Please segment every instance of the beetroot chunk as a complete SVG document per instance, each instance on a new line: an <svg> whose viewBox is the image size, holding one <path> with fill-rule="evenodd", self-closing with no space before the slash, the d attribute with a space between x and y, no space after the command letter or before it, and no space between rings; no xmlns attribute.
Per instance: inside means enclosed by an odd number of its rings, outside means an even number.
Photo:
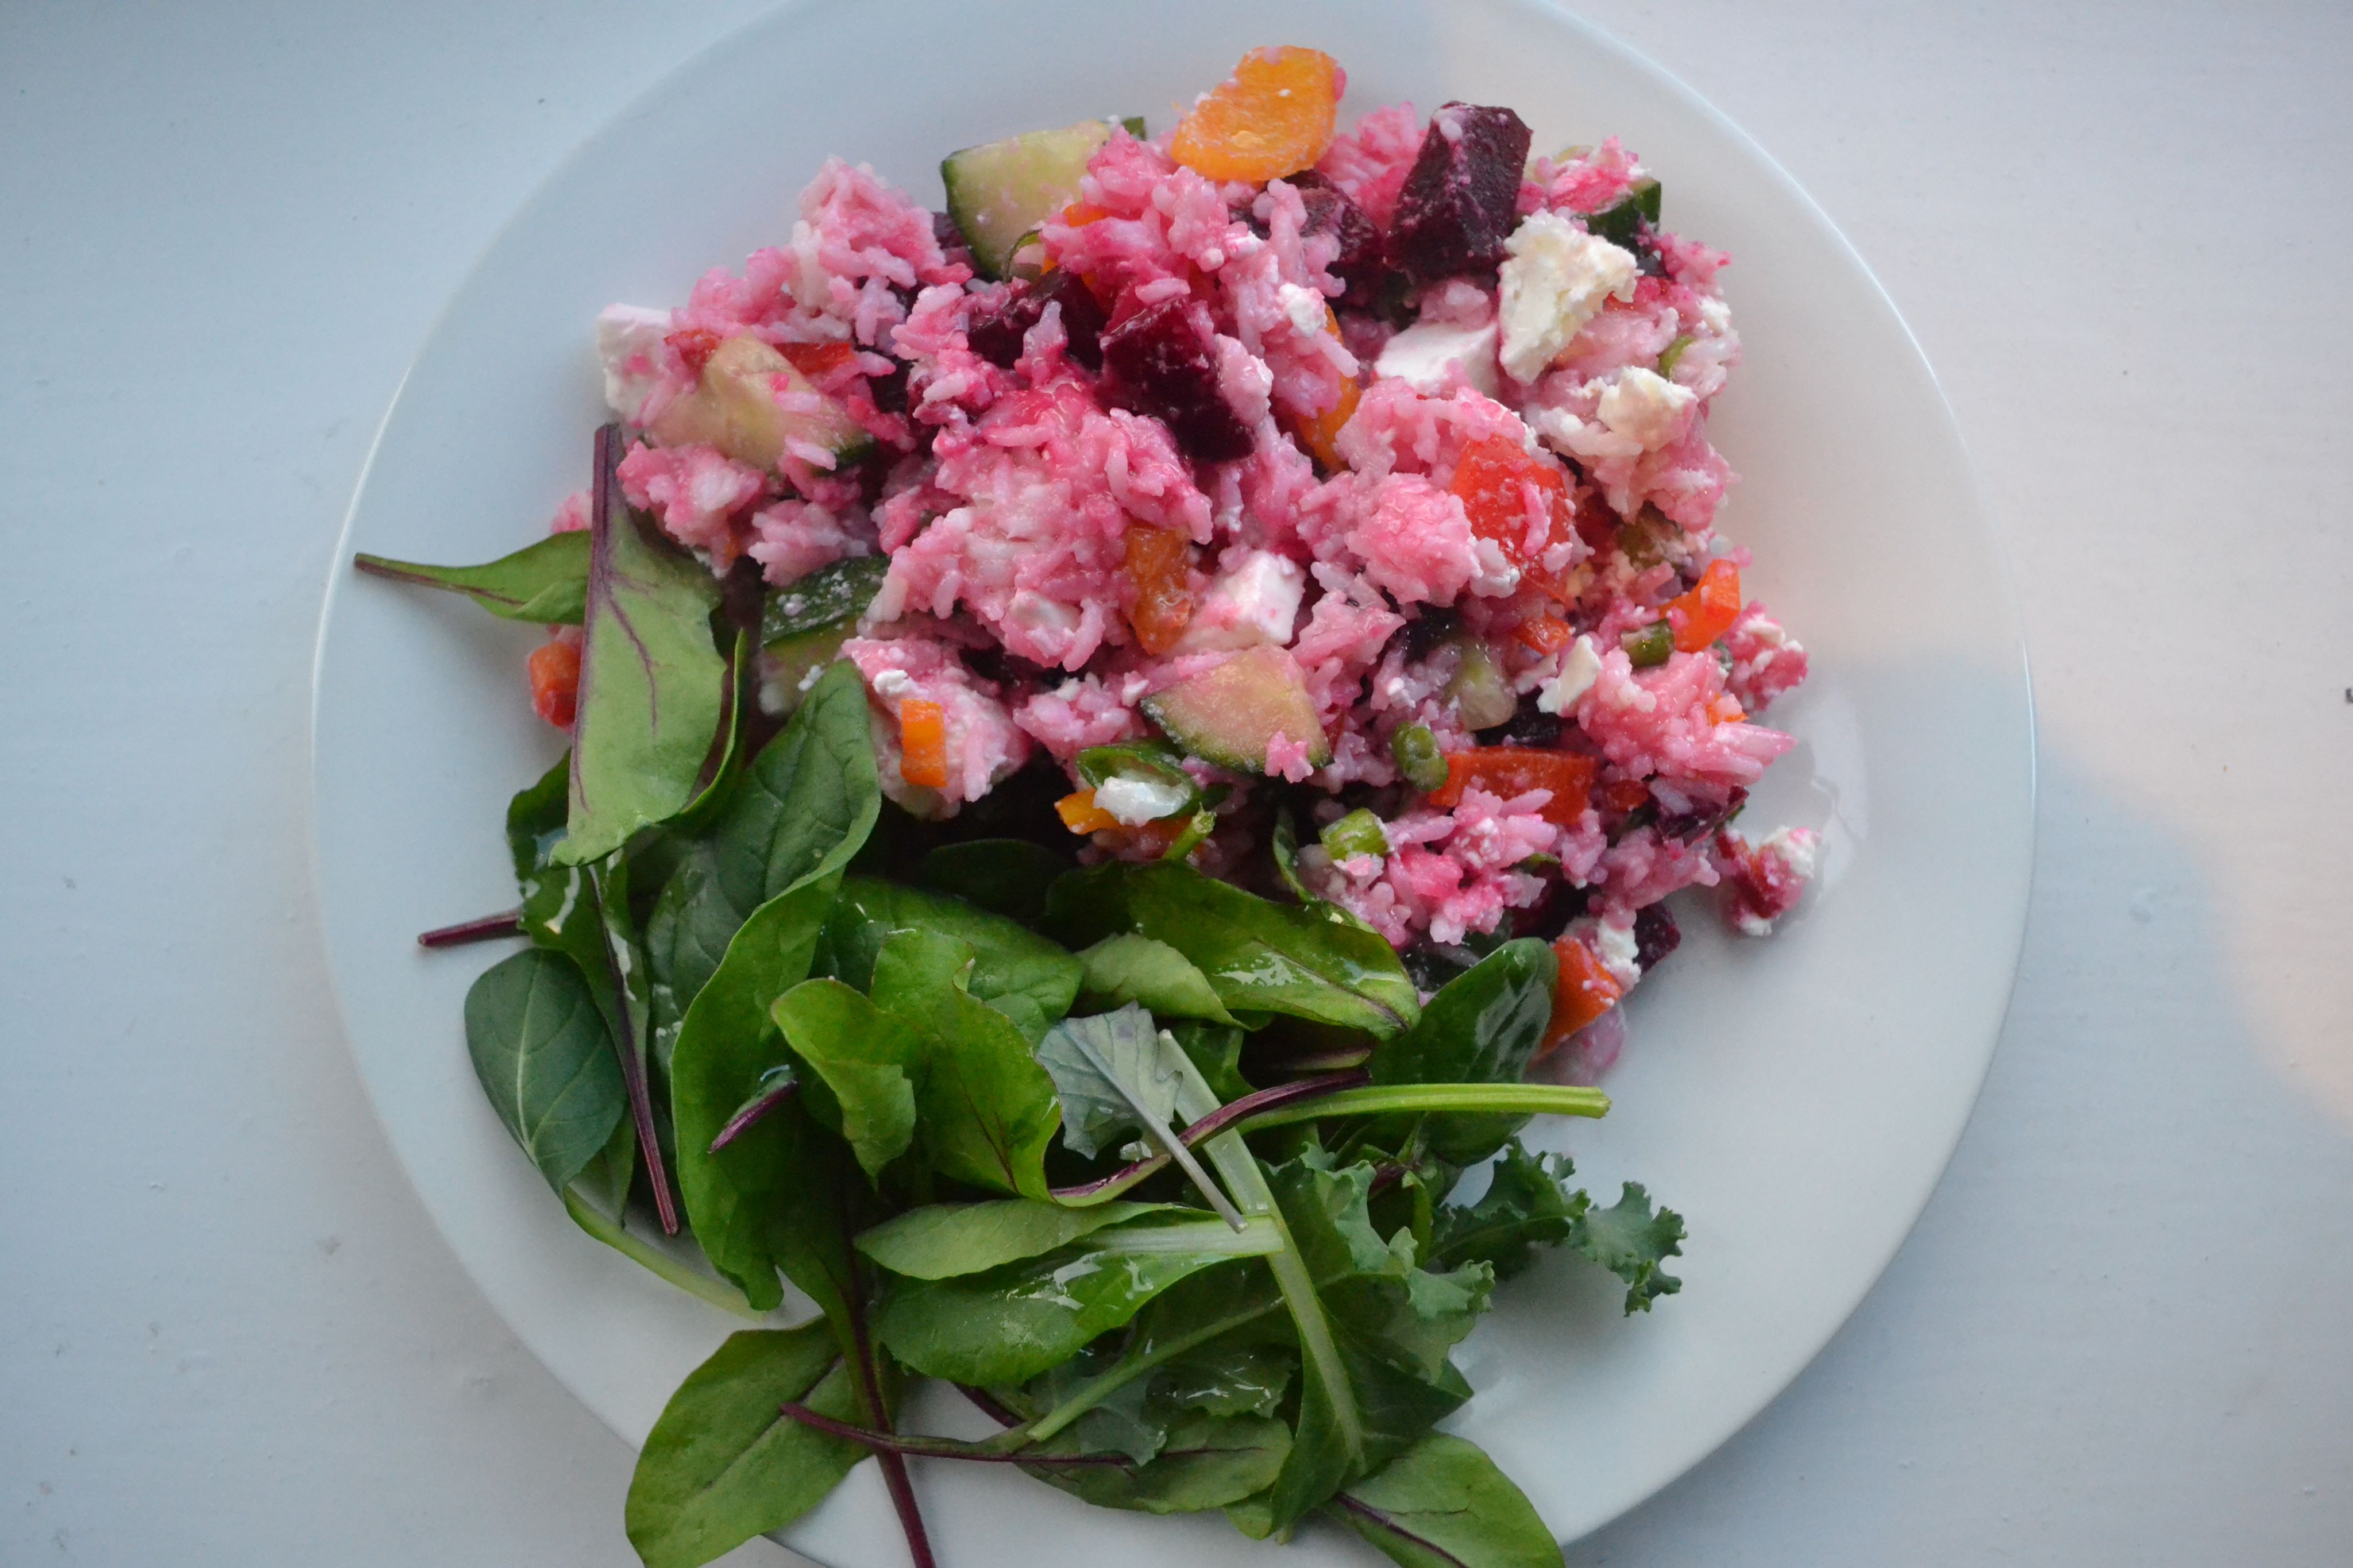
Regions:
<svg viewBox="0 0 2353 1568"><path fill-rule="evenodd" d="M1401 190L1388 240L1390 261L1415 281L1425 283L1499 265L1504 255L1504 241L1515 226L1517 196L1533 134L1511 109L1449 103L1436 111Z"/></svg>
<svg viewBox="0 0 2353 1568"><path fill-rule="evenodd" d="M966 338L975 353L1009 370L1019 357L1027 331L1042 318L1047 304L1058 303L1071 358L1093 372L1103 365L1101 335L1108 319L1103 308L1081 279L1069 271L1058 270L1033 283L1017 285L999 310L973 322Z"/></svg>
<svg viewBox="0 0 2353 1568"><path fill-rule="evenodd" d="M1223 395L1219 384L1213 327L1205 307L1187 298L1166 300L1140 310L1102 334L1101 348L1109 378L1124 401L1138 412L1163 419L1186 454L1204 461L1233 460L1250 455L1253 437Z"/></svg>
<svg viewBox="0 0 2353 1568"><path fill-rule="evenodd" d="M1378 297L1380 285L1388 269L1379 228L1350 196L1321 174L1309 170L1286 178L1301 194L1306 216L1304 233L1310 236L1331 234L1340 246L1329 270L1346 286L1341 302L1356 309L1369 309Z"/></svg>

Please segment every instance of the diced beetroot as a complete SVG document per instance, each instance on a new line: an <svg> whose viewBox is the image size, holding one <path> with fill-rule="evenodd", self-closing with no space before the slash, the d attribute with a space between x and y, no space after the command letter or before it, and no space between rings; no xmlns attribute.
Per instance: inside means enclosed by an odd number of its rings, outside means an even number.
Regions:
<svg viewBox="0 0 2353 1568"><path fill-rule="evenodd" d="M1339 251L1330 269L1346 287L1341 301L1356 309L1369 309L1377 298L1382 280L1388 271L1381 232L1359 205L1324 175L1311 170L1289 176L1289 182L1300 191L1306 214L1306 234L1332 234L1339 240Z"/></svg>
<svg viewBox="0 0 2353 1568"><path fill-rule="evenodd" d="M1139 412L1163 419L1186 454L1204 461L1235 460L1250 455L1253 437L1220 390L1212 324L1205 307L1188 298L1165 300L1135 312L1101 335L1101 350L1108 374L1125 401Z"/></svg>
<svg viewBox="0 0 2353 1568"><path fill-rule="evenodd" d="M1448 103L1435 113L1400 193L1388 244L1390 262L1419 283L1498 266L1504 257L1504 241L1516 225L1516 199L1532 138L1530 128L1508 108Z"/></svg>
<svg viewBox="0 0 2353 1568"><path fill-rule="evenodd" d="M1058 269L1034 283L1018 284L998 311L973 322L966 338L975 353L1009 370L1018 359L1028 331L1042 318L1047 304L1058 302L1071 357L1092 372L1103 366L1102 333L1108 319L1099 301L1076 274Z"/></svg>
<svg viewBox="0 0 2353 1568"><path fill-rule="evenodd" d="M1662 903L1654 903L1637 910L1633 921L1633 934L1636 946L1636 961L1640 969L1646 973L1657 963L1676 950L1682 940L1678 922Z"/></svg>
<svg viewBox="0 0 2353 1568"><path fill-rule="evenodd" d="M1683 812L1661 811L1655 825L1662 837L1687 844L1715 832L1739 810L1748 796L1745 787L1733 785L1721 805L1711 806L1704 803L1695 803L1690 810Z"/></svg>

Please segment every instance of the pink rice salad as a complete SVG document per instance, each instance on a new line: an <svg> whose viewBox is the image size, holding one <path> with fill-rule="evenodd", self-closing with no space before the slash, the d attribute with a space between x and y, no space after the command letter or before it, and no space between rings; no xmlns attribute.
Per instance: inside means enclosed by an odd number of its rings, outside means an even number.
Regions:
<svg viewBox="0 0 2353 1568"><path fill-rule="evenodd" d="M837 158L803 191L789 237L700 281L676 309L609 308L596 323L609 405L639 440L618 469L625 494L720 574L756 572L779 591L847 558L884 557L880 589L839 644L867 681L884 790L918 817L952 817L1031 769L1054 770L1060 816L1092 858L1186 855L1202 869L1266 888L1288 875L1411 953L1515 932L1556 939L1599 1013L1679 940L1660 900L1686 888L1715 888L1736 930L1762 934L1798 900L1817 856L1811 831L1737 832L1726 823L1791 738L1757 719L1807 674L1805 648L1738 585L1748 557L1714 527L1734 473L1708 439L1708 411L1741 352L1718 282L1725 254L1656 226L1658 185L1618 141L1530 160L1526 128L1508 110L1450 103L1427 121L1402 103L1370 113L1279 178L1235 180L1187 148L1186 126L1146 141L1114 124L994 279L958 223ZM1088 748L1175 741L1166 758L1196 785L1081 774ZM743 366L785 420L712 415ZM1286 814L1303 847L1279 873L1267 852ZM575 497L554 526L583 525Z"/></svg>

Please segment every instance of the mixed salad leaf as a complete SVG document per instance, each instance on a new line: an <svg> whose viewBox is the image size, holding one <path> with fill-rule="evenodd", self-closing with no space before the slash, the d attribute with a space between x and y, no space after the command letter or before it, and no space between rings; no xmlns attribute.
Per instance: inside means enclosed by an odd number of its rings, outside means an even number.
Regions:
<svg viewBox="0 0 2353 1568"><path fill-rule="evenodd" d="M645 1445L627 1506L628 1537L652 1568L690 1568L800 1517L867 1458L881 1466L919 1564L932 1560L907 1469L911 1458L1004 1463L1097 1505L1155 1513L1221 1510L1246 1535L1276 1539L1324 1514L1401 1563L1507 1568L1556 1560L1550 1535L1517 1488L1470 1442L1433 1429L1472 1394L1451 1354L1537 1247L1565 1247L1620 1277L1630 1313L1674 1292L1683 1222L1632 1184L1607 1208L1577 1187L1567 1158L1528 1152L1516 1136L1532 1113L1601 1114L1599 1093L1520 1081L1551 1019L1557 968L1542 942L1504 942L1426 994L1382 937L1330 905L1263 897L1172 861L1077 867L1039 843L914 824L881 799L862 681L846 662L819 667L778 731L743 694L752 639L804 635L873 589L870 571L770 596L755 620L723 613L719 585L621 500L606 435L587 541L462 570L373 562L368 569L468 594L497 614L583 622L585 674L570 756L514 796L506 818L521 912L486 927L529 942L477 980L464 1009L467 1043L491 1106L582 1228L702 1298L762 1321L796 1289L816 1316L737 1332L679 1389ZM900 1431L903 1393L923 1376L957 1384L1004 1429L977 1444ZM1089 753L1102 777L1169 770L1154 746ZM1492 1173L1474 1202L1454 1198L1458 1177L1484 1163Z"/></svg>

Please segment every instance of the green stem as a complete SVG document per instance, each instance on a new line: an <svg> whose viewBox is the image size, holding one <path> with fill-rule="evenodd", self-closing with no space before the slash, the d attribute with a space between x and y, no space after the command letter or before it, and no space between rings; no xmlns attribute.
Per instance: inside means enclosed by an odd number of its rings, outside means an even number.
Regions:
<svg viewBox="0 0 2353 1568"><path fill-rule="evenodd" d="M678 1288L714 1306L754 1322L766 1322L768 1314L753 1308L742 1293L725 1282L694 1269L626 1231L621 1225L606 1215L569 1186L562 1193L565 1208L582 1230Z"/></svg>
<svg viewBox="0 0 2353 1568"><path fill-rule="evenodd" d="M1341 1090L1293 1105L1278 1107L1248 1118L1234 1131L1246 1134L1282 1125L1346 1116L1399 1111L1417 1112L1450 1111L1526 1113L1543 1112L1600 1118L1610 1108L1608 1097L1597 1089L1537 1084L1437 1084L1375 1086Z"/></svg>
<svg viewBox="0 0 2353 1568"><path fill-rule="evenodd" d="M1191 1350L1271 1314L1281 1303L1270 1302L1216 1321L1187 1335L1154 1343L1151 1349L1127 1359L1084 1383L1063 1402L1039 1416L987 1440L985 1447L1009 1451L1050 1438L1124 1385Z"/></svg>

